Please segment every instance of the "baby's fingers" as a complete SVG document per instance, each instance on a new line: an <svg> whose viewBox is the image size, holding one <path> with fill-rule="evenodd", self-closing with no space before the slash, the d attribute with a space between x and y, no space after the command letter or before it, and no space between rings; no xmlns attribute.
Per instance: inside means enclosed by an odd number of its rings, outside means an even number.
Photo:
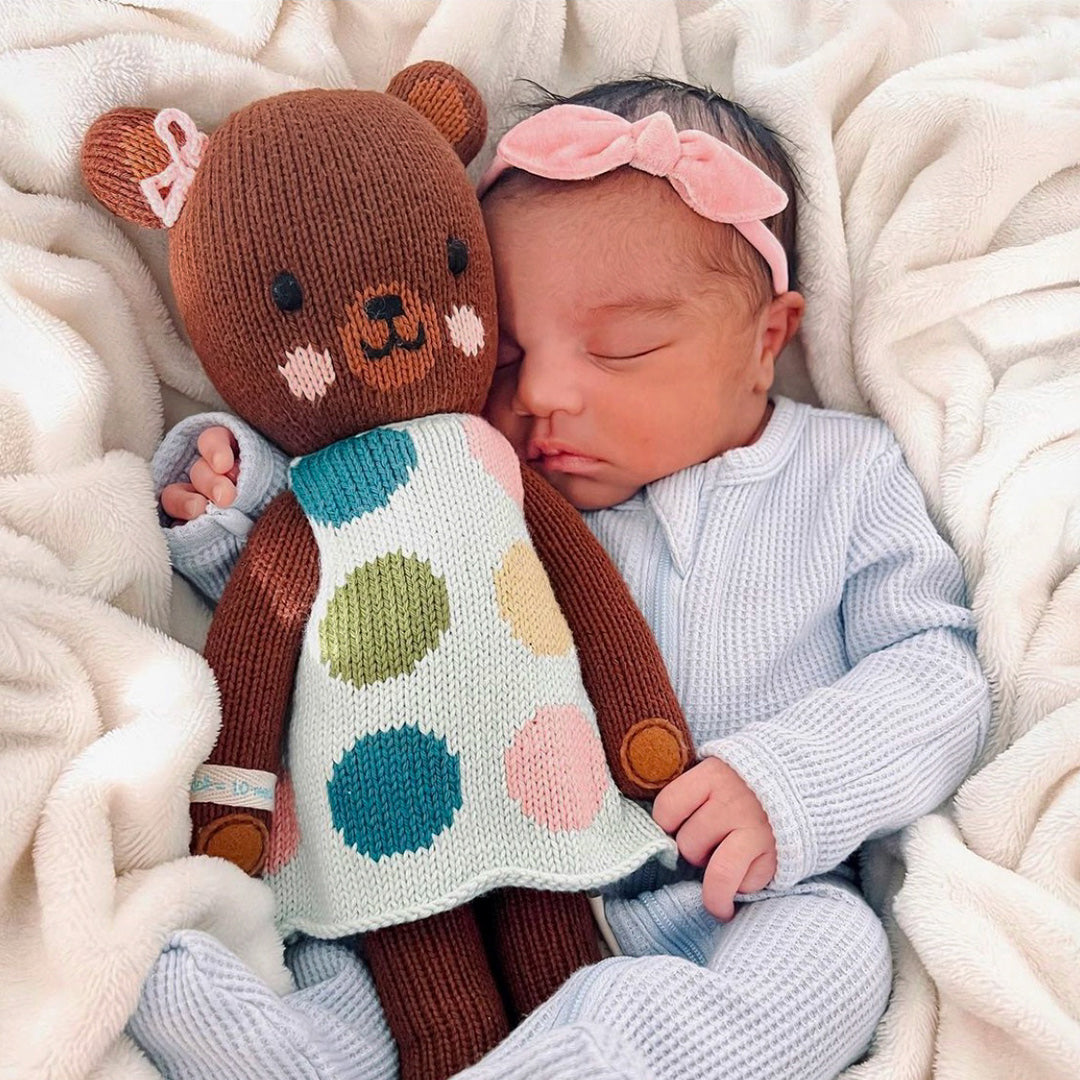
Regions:
<svg viewBox="0 0 1080 1080"><path fill-rule="evenodd" d="M770 850L758 856L750 866L744 879L739 888L739 893L752 893L766 888L774 878L777 868L777 858L775 850Z"/></svg>
<svg viewBox="0 0 1080 1080"><path fill-rule="evenodd" d="M214 471L205 459L200 459L192 465L190 472L190 479L194 489L207 499L221 507L226 507L232 504L236 496L236 487L230 480Z"/></svg>
<svg viewBox="0 0 1080 1080"><path fill-rule="evenodd" d="M705 872L703 882L703 902L706 910L722 921L730 920L734 914L734 899L750 867L762 852L761 838L752 830L735 830L729 834L713 853Z"/></svg>
<svg viewBox="0 0 1080 1080"><path fill-rule="evenodd" d="M657 824L666 832L673 835L684 822L709 800L711 791L710 773L699 765L689 769L674 780L658 793L653 804L652 815Z"/></svg>
<svg viewBox="0 0 1080 1080"><path fill-rule="evenodd" d="M238 454L238 444L229 429L223 426L214 426L206 429L198 436L197 445L198 452L215 473L235 481L236 476L231 474L236 468L236 461Z"/></svg>
<svg viewBox="0 0 1080 1080"><path fill-rule="evenodd" d="M686 862L696 867L704 867L718 846L731 831L731 824L726 820L722 809L710 801L693 813L679 828L676 835L676 842L680 854Z"/></svg>
<svg viewBox="0 0 1080 1080"><path fill-rule="evenodd" d="M191 484L181 483L176 483L166 486L161 492L161 504L164 511L169 517L181 521L188 521L198 517L205 512L207 505L207 500L195 490Z"/></svg>

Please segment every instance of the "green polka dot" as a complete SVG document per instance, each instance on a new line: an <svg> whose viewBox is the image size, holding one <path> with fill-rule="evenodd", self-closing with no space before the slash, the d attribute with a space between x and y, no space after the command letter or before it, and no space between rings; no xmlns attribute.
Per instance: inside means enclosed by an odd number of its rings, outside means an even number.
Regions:
<svg viewBox="0 0 1080 1080"><path fill-rule="evenodd" d="M354 569L335 592L319 625L320 655L333 676L361 687L410 673L418 662L437 647L450 622L449 601L444 579L434 575L428 562L393 552Z"/></svg>

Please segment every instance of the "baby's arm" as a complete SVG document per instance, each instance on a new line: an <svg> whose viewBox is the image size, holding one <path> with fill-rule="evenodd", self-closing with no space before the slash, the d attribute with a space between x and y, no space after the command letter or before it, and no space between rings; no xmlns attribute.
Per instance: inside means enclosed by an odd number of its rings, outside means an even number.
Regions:
<svg viewBox="0 0 1080 1080"><path fill-rule="evenodd" d="M287 486L288 457L240 419L230 414L214 412L195 415L180 422L166 436L153 459L155 489L160 499L165 488L188 481L201 458L198 440L207 429L218 426L226 427L237 442L239 467L235 484L235 497L226 508L209 503L205 512L184 521L174 521L163 506L158 509L174 567L213 603L218 602L252 525L272 499Z"/></svg>
<svg viewBox="0 0 1080 1080"><path fill-rule="evenodd" d="M801 879L833 869L866 839L900 829L945 800L966 777L984 742L990 718L990 689L976 657L973 615L967 607L960 560L933 528L921 492L894 439L872 464L858 496L848 548L848 562L841 608L850 671L837 682L813 692L780 713L699 748L700 753L719 757L738 772L761 800L776 837L778 865L773 888L787 888Z"/></svg>

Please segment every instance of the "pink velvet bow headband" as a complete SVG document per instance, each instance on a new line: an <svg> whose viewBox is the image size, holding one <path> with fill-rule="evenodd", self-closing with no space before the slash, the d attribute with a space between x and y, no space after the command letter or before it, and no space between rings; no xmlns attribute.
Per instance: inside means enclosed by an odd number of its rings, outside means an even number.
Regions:
<svg viewBox="0 0 1080 1080"><path fill-rule="evenodd" d="M762 221L781 211L789 201L783 189L738 151L713 136L698 130L678 131L669 115L659 111L633 123L606 110L566 103L543 110L516 125L499 141L493 162L479 182L480 196L510 167L547 179L574 181L592 178L626 165L666 179L691 210L710 220L731 224L760 253L770 267L775 294L783 294L788 288L787 257L782 245Z"/></svg>

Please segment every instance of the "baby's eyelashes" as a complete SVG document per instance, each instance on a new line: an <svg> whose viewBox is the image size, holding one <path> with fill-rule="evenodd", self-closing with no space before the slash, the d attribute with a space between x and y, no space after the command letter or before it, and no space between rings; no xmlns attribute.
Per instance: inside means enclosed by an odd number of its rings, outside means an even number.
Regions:
<svg viewBox="0 0 1080 1080"><path fill-rule="evenodd" d="M603 347L589 348L589 354L598 360L608 362L628 361L642 358L669 346L672 342L662 342L660 343L621 343L617 345L608 345Z"/></svg>

